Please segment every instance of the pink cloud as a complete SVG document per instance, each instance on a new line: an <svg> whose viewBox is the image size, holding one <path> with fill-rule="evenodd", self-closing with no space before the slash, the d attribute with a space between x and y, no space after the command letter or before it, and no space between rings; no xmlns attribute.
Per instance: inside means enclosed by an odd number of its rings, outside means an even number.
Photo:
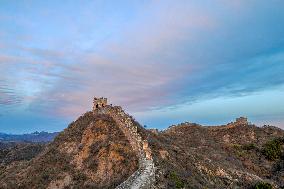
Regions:
<svg viewBox="0 0 284 189"><path fill-rule="evenodd" d="M187 64L176 64L176 62L183 62L182 57L172 49L189 39L195 40L195 30L213 30L216 25L216 20L207 13L197 7L194 9L189 5L175 4L171 7L165 6L159 2L153 3L152 8L142 13L150 15L139 19L132 23L128 24L119 40L107 41L102 48L99 53L93 52L88 53L82 52L72 55L72 61L67 63L57 62L57 58L64 59L69 59L70 52L53 52L50 50L40 50L26 49L30 52L45 60L53 60L56 62L49 62L52 66L41 73L48 77L53 77L57 78L51 89L42 91L38 98L34 103L39 103L44 100L57 101L52 104L53 113L65 115L75 115L87 108L90 108L93 96L105 96L117 104L122 105L133 111L139 111L177 103L173 97L182 85L175 85L182 77L195 71L199 67ZM59 73L54 73L52 68L60 69Z"/></svg>

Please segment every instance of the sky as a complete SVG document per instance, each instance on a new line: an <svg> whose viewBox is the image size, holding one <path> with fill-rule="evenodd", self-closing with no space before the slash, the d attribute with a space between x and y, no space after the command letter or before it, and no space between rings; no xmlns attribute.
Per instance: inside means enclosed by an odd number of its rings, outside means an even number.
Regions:
<svg viewBox="0 0 284 189"><path fill-rule="evenodd" d="M278 126L284 129L284 0L181 0L177 1L165 0L123 0L63 1L0 0L0 132L13 133L24 133L38 131L61 131L79 116L92 109L92 100L94 96L105 96L113 105L120 105L143 125L152 128L164 129L171 125L186 121L209 125L225 124L240 116L247 116L250 121L260 126L266 124Z"/></svg>

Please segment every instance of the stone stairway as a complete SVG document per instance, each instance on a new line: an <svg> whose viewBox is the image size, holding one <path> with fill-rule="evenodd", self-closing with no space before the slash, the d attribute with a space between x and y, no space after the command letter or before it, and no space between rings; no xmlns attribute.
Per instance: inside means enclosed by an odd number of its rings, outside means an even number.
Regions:
<svg viewBox="0 0 284 189"><path fill-rule="evenodd" d="M139 169L131 175L128 179L118 186L117 185L116 189L146 189L153 188L153 184L155 181L155 169L154 165L153 160L143 160L139 166Z"/></svg>

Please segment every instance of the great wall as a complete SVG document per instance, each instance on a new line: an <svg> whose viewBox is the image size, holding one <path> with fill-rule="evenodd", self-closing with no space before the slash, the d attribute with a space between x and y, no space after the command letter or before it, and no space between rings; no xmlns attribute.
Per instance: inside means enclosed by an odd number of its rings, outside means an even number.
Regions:
<svg viewBox="0 0 284 189"><path fill-rule="evenodd" d="M130 115L124 112L120 106L115 106L107 105L107 98L94 98L94 103L93 110L94 114L106 114L110 116L115 120L117 124L129 141L133 149L136 153L138 158L139 164L139 168L126 180L118 186L117 185L116 189L147 189L154 188L155 176L155 167L154 162L152 158L152 152L149 146L146 138L143 139L141 135L139 134L137 125Z"/></svg>

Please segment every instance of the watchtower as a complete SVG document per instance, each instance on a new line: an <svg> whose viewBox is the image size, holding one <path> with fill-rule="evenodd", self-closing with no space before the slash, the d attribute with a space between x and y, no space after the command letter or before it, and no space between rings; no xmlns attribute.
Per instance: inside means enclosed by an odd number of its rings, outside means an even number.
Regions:
<svg viewBox="0 0 284 189"><path fill-rule="evenodd" d="M107 98L102 97L100 98L94 97L93 104L93 110L95 110L99 108L105 107L107 104Z"/></svg>
<svg viewBox="0 0 284 189"><path fill-rule="evenodd" d="M239 117L238 119L237 117L235 123L240 124L247 125L248 123L248 119L245 117Z"/></svg>

